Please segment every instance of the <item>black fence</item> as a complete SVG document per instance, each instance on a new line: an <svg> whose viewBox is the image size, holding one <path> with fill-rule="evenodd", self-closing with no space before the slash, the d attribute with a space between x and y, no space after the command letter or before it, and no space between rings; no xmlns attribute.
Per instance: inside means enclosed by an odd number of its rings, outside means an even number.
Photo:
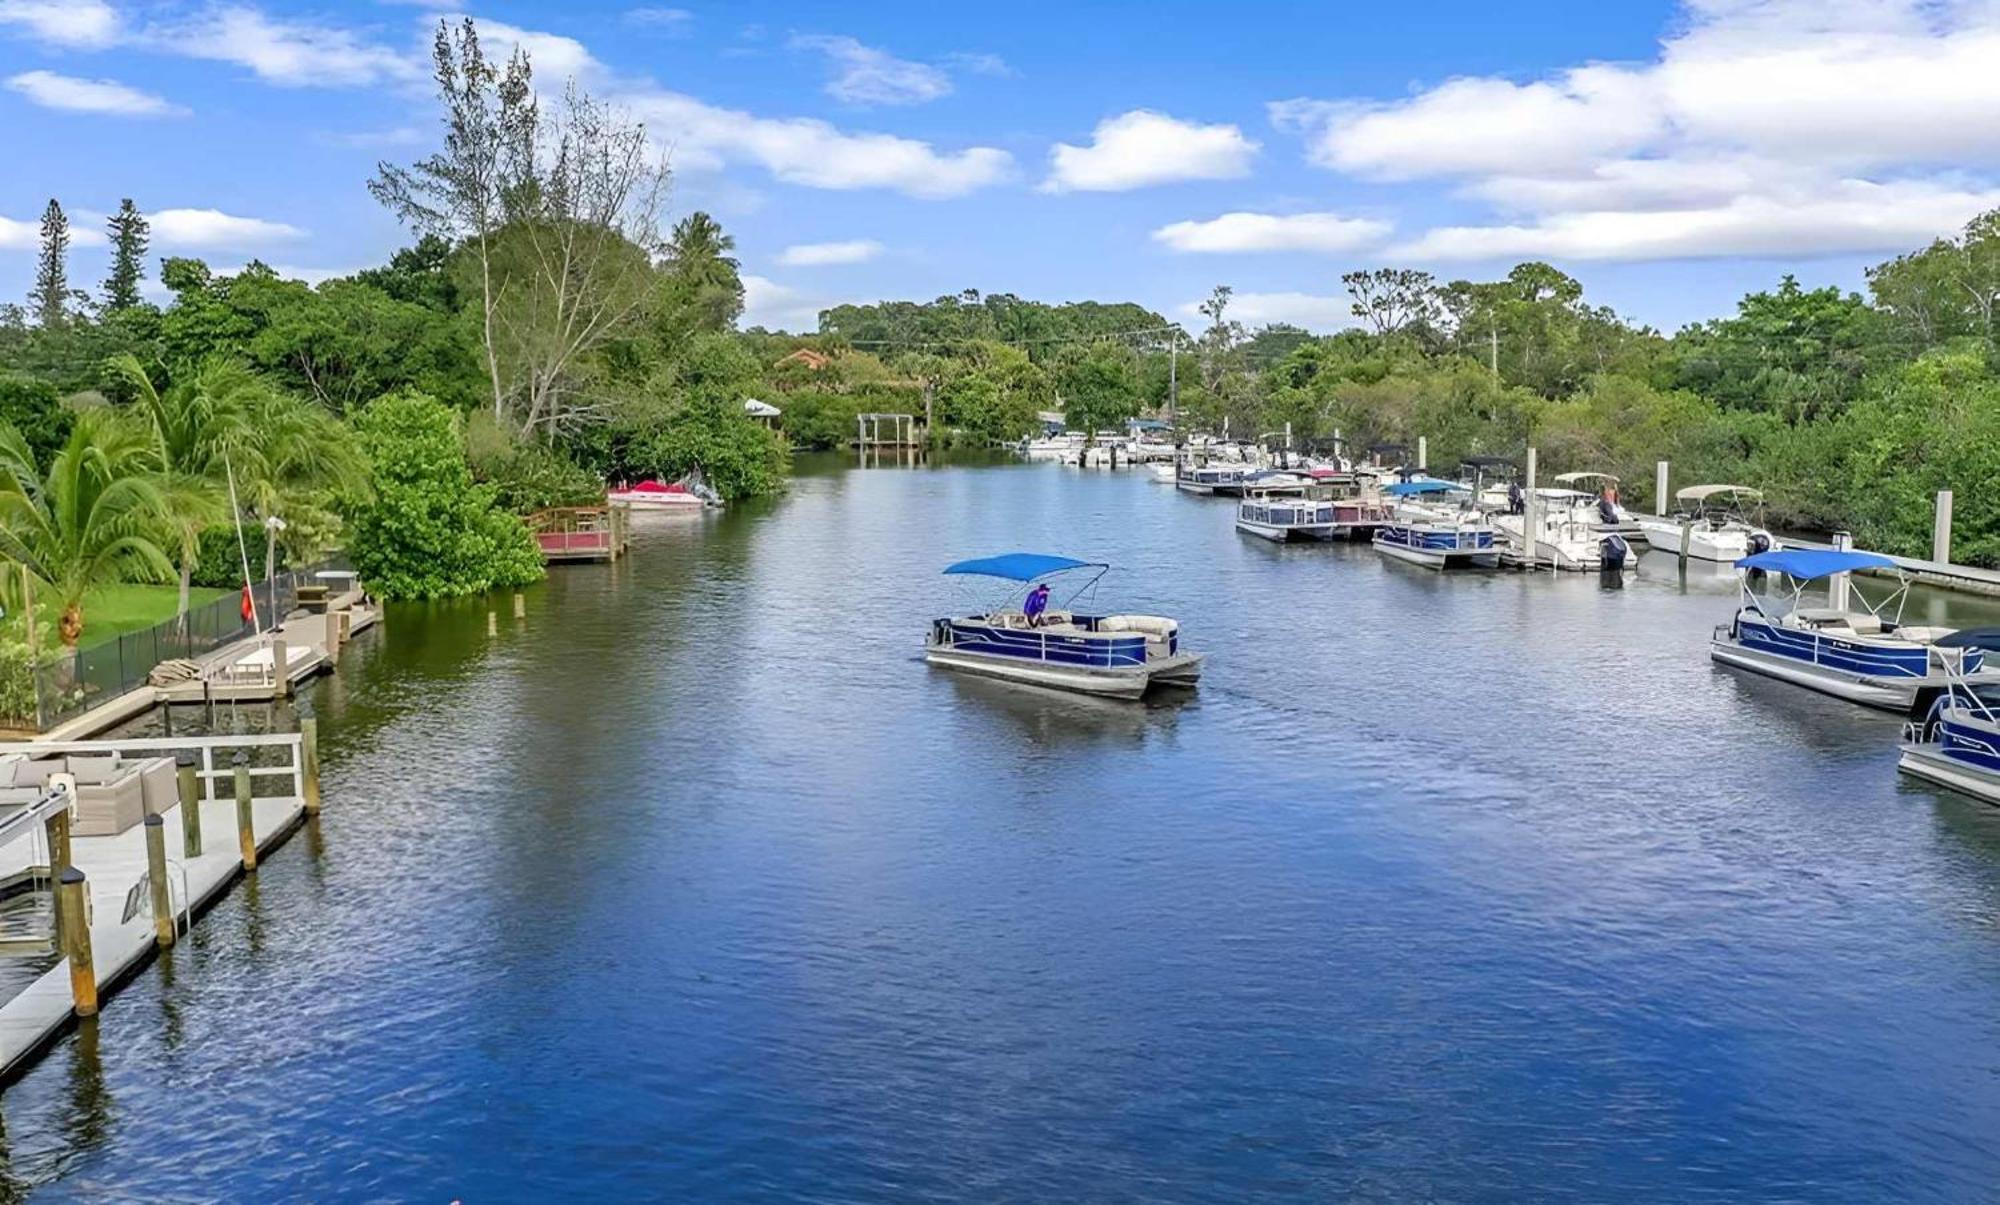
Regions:
<svg viewBox="0 0 2000 1205"><path fill-rule="evenodd" d="M148 629L127 633L113 640L69 651L34 667L35 726L42 731L144 685L150 672L164 660L197 659L229 643L253 635L257 629L243 614L240 590ZM331 565L320 565L279 574L273 581L260 581L251 586L257 616L267 630L297 606L298 585L314 583L313 574Z"/></svg>

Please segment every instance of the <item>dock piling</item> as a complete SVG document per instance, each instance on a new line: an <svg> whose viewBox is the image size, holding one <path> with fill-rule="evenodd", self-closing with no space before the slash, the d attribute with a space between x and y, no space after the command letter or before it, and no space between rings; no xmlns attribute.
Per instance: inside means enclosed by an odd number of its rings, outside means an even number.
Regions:
<svg viewBox="0 0 2000 1205"><path fill-rule="evenodd" d="M513 615L516 620L524 619L526 614L524 595L518 591L513 594Z"/></svg>
<svg viewBox="0 0 2000 1205"><path fill-rule="evenodd" d="M273 671L273 697L281 699L287 697L290 692L289 653L287 642L281 637L273 640L271 647Z"/></svg>
<svg viewBox="0 0 2000 1205"><path fill-rule="evenodd" d="M254 872L257 868L257 849L254 831L250 779L247 754L239 750L232 759L238 835L241 863L245 872Z"/></svg>
<svg viewBox="0 0 2000 1205"><path fill-rule="evenodd" d="M148 867L148 877L157 946L161 948L171 947L177 938L177 925L172 903L167 868L163 818L155 813L149 813L143 821Z"/></svg>
<svg viewBox="0 0 2000 1205"><path fill-rule="evenodd" d="M1950 565L1952 527L1953 491L1947 489L1937 492L1935 504L1932 560L1943 565Z"/></svg>
<svg viewBox="0 0 2000 1205"><path fill-rule="evenodd" d="M1693 523L1691 517L1683 517L1680 522L1680 536L1678 556L1678 571L1684 580L1687 570Z"/></svg>
<svg viewBox="0 0 2000 1205"><path fill-rule="evenodd" d="M1427 437L1419 435L1418 439L1417 466L1418 470L1427 470L1428 450Z"/></svg>
<svg viewBox="0 0 2000 1205"><path fill-rule="evenodd" d="M92 954L88 917L86 875L74 866L68 866L58 876L56 899L57 932L62 954L69 964L74 1012L79 1017L92 1017L98 1013L98 993Z"/></svg>
<svg viewBox="0 0 2000 1205"><path fill-rule="evenodd" d="M1655 512L1662 517L1668 516L1668 495L1670 462L1664 460L1656 462L1655 491L1653 502Z"/></svg>
<svg viewBox="0 0 2000 1205"><path fill-rule="evenodd" d="M489 609L487 617L487 635L495 638L498 634L497 613Z"/></svg>
<svg viewBox="0 0 2000 1205"><path fill-rule="evenodd" d="M196 759L193 753L184 752L175 755L178 795L182 810L182 823L184 842L184 856L190 858L199 857L203 851L201 820L201 794L196 773Z"/></svg>
<svg viewBox="0 0 2000 1205"><path fill-rule="evenodd" d="M303 806L308 815L318 815L321 809L320 771L317 736L317 721L315 715L302 718L300 726L301 734L300 762Z"/></svg>
<svg viewBox="0 0 2000 1205"><path fill-rule="evenodd" d="M1530 447L1526 449L1525 468L1524 510L1522 531L1527 570L1531 572L1538 567L1538 530L1536 526L1538 510L1536 491L1537 487L1538 453L1536 448Z"/></svg>
<svg viewBox="0 0 2000 1205"><path fill-rule="evenodd" d="M1842 572L1831 575L1828 586L1828 604L1830 609L1837 612L1845 612L1849 604L1849 593L1850 573ZM1833 533L1831 543L1835 551L1850 551L1853 546L1853 536L1844 530Z"/></svg>

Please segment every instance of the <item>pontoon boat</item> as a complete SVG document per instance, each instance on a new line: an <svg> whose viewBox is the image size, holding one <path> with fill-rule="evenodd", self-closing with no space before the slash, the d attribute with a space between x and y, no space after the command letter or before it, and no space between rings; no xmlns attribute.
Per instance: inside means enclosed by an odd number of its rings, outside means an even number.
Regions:
<svg viewBox="0 0 2000 1205"><path fill-rule="evenodd" d="M1982 674L1983 650L1952 642L1955 629L1900 624L1900 616L1910 583L1892 559L1874 552L1792 549L1757 554L1737 562L1743 573L1741 606L1730 624L1717 626L1710 647L1715 661L1784 680L1855 702L1883 708L1908 709L1923 689ZM1889 571L1899 583L1880 603L1871 602L1848 576L1858 571ZM1802 606L1807 585L1828 580L1831 607ZM1790 588L1759 595L1756 571L1780 577ZM1845 605L1848 596L1860 601L1862 610L1851 610Z"/></svg>
<svg viewBox="0 0 2000 1205"><path fill-rule="evenodd" d="M1905 727L1898 768L1904 772L1944 785L1987 803L2000 804L2000 682L1976 682L1962 675L1948 674L1951 680L1945 688L1920 691ZM2000 628L1962 630L1943 640L1968 650L2000 651Z"/></svg>
<svg viewBox="0 0 2000 1205"><path fill-rule="evenodd" d="M1109 566L1058 556L1019 552L951 564L944 573L1012 582L993 607L981 613L934 620L926 645L925 660L941 667L1008 680L1111 697L1137 699L1153 684L1192 685L1199 677L1202 654L1181 651L1177 623L1169 618L1137 614L1089 615L1051 608L1031 617L1023 607L1025 596L1046 580L1079 573L1064 605L1095 586Z"/></svg>
<svg viewBox="0 0 2000 1205"><path fill-rule="evenodd" d="M1465 490L1461 484L1429 479L1392 483L1383 492L1399 501L1389 522L1375 531L1372 542L1377 551L1394 558L1437 569L1466 565L1489 568L1497 565L1498 551L1494 529L1470 506L1438 505L1420 499L1442 499Z"/></svg>
<svg viewBox="0 0 2000 1205"><path fill-rule="evenodd" d="M1239 503L1236 525L1238 530L1272 541L1321 540L1332 537L1336 532L1335 504L1331 487L1316 484L1309 475L1272 470L1247 476L1242 482L1243 500Z"/></svg>

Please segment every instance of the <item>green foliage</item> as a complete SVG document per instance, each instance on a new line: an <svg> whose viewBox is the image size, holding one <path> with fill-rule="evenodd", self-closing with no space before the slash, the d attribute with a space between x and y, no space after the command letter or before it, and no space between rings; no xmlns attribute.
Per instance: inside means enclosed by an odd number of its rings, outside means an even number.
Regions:
<svg viewBox="0 0 2000 1205"><path fill-rule="evenodd" d="M1057 379L1060 398L1069 428L1093 436L1097 431L1118 429L1141 408L1133 354L1119 344L1096 345L1058 370Z"/></svg>
<svg viewBox="0 0 2000 1205"><path fill-rule="evenodd" d="M210 588L240 588L245 578L243 563L247 552L250 577L261 580L263 576L261 558L265 534L260 524L242 524L240 547L238 529L227 525L208 528L200 533L197 543L197 555L192 567L191 586ZM277 555L275 569L281 573L289 563L289 558L281 547Z"/></svg>
<svg viewBox="0 0 2000 1205"><path fill-rule="evenodd" d="M374 401L362 412L357 426L372 467L373 499L354 516L351 552L357 569L370 588L389 598L422 599L459 596L538 580L544 574L539 551L523 523L494 505L494 488L473 483L454 413L431 396L404 391Z"/></svg>
<svg viewBox="0 0 2000 1205"><path fill-rule="evenodd" d="M577 465L565 452L540 443L521 441L502 428L484 411L469 416L466 423L466 444L468 464L476 481L493 486L498 507L521 516L552 507L593 505L604 501L605 484L597 475Z"/></svg>
<svg viewBox="0 0 2000 1205"><path fill-rule="evenodd" d="M103 287L103 305L106 312L127 309L141 305L140 284L144 276L144 260L149 244L149 225L129 198L122 201L119 211L108 219L113 264Z"/></svg>
<svg viewBox="0 0 2000 1205"><path fill-rule="evenodd" d="M671 479L699 471L726 500L775 493L782 489L788 460L784 438L745 415L743 403L759 376L759 363L737 340L725 335L696 336L682 356L621 407L619 415L588 450L587 461L609 478L633 480L649 477Z"/></svg>
<svg viewBox="0 0 2000 1205"><path fill-rule="evenodd" d="M53 454L67 439L74 422L74 415L62 406L57 389L50 382L12 374L0 374L0 419L20 432L40 465L46 465Z"/></svg>
<svg viewBox="0 0 2000 1205"><path fill-rule="evenodd" d="M34 728L37 718L37 699L34 677L35 661L25 640L18 631L19 625L10 625L4 635L0 635L0 726Z"/></svg>

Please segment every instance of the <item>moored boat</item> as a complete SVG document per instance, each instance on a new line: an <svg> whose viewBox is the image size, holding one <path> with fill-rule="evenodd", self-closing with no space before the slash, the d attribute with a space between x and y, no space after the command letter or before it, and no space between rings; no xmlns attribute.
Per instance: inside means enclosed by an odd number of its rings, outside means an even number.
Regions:
<svg viewBox="0 0 2000 1205"><path fill-rule="evenodd" d="M1193 685L1199 677L1202 655L1181 650L1178 624L1170 618L1139 614L1088 615L1057 608L1038 609L1027 601L1047 581L1078 573L1067 603L1094 586L1110 566L1044 554L1019 552L959 562L944 569L945 574L987 578L1011 583L995 604L982 612L933 620L925 651L925 661L944 668L1029 684L1118 698L1137 699L1155 684Z"/></svg>
<svg viewBox="0 0 2000 1205"><path fill-rule="evenodd" d="M1927 688L1918 694L1904 728L1898 766L1901 771L1950 788L1990 804L2000 804L2000 682L1982 681L1947 671L1949 682L1943 689ZM1964 629L1944 639L1963 648L2000 652L2000 628Z"/></svg>
<svg viewBox="0 0 2000 1205"><path fill-rule="evenodd" d="M704 507L722 505L718 496L697 480L684 479L670 484L650 478L633 485L607 491L607 502L625 506L635 511L671 511L698 510Z"/></svg>
<svg viewBox="0 0 2000 1205"><path fill-rule="evenodd" d="M1391 520L1373 532L1372 543L1377 551L1390 557L1431 568L1470 567L1492 568L1497 565L1499 552L1493 528L1476 510L1466 506L1442 505L1417 501L1424 498L1443 499L1452 494L1465 492L1463 485L1431 479L1392 483L1383 492L1399 501Z"/></svg>
<svg viewBox="0 0 2000 1205"><path fill-rule="evenodd" d="M1768 530L1749 521L1742 509L1762 504L1762 492L1750 487L1722 484L1686 487L1675 495L1681 509L1675 515L1640 521L1639 526L1651 548L1679 555L1686 532L1686 555L1693 559L1733 564L1748 556L1777 549L1780 545Z"/></svg>
<svg viewBox="0 0 2000 1205"><path fill-rule="evenodd" d="M1876 553L1847 550L1787 549L1756 554L1737 562L1743 572L1741 605L1730 623L1716 628L1710 645L1713 660L1869 706L1906 710L1922 692L1958 681L1984 681L1984 650L1959 640L1956 629L1900 624L1900 616L1910 583L1891 558ZM1897 581L1895 589L1878 603L1870 600L1848 576L1859 571L1889 572ZM1829 581L1829 605L1824 608L1803 606L1804 589L1821 580ZM1790 589L1758 594L1757 574L1778 576ZM1861 610L1848 607L1849 598L1860 600Z"/></svg>
<svg viewBox="0 0 2000 1205"><path fill-rule="evenodd" d="M1337 533L1335 505L1331 487L1315 483L1309 475L1279 471L1269 471L1247 476L1242 483L1243 498L1238 507L1236 526L1239 531L1277 542L1328 539Z"/></svg>

